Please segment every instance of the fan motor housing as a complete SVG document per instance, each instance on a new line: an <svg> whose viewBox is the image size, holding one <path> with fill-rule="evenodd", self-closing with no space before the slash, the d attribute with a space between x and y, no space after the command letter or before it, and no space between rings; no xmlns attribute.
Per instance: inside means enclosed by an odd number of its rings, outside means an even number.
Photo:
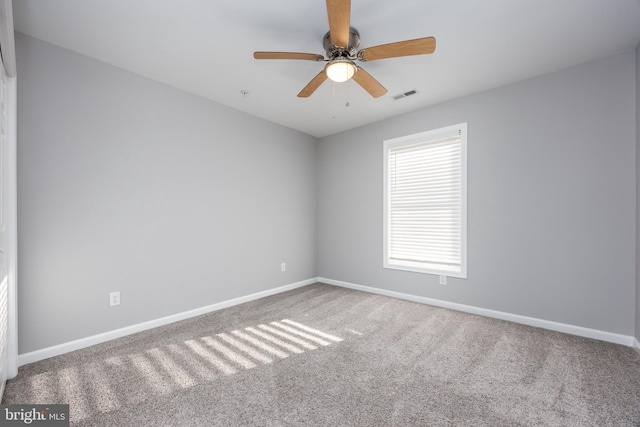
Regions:
<svg viewBox="0 0 640 427"><path fill-rule="evenodd" d="M360 36L358 31L354 28L350 26L349 35L349 44L346 48L333 45L331 41L330 31L326 33L323 40L323 46L329 59L332 59L340 57L345 57L351 59L357 59L357 52L360 42Z"/></svg>

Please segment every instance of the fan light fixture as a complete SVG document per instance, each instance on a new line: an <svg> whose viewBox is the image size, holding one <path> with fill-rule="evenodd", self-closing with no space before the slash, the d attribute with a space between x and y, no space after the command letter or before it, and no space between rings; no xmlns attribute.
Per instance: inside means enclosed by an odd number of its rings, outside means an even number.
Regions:
<svg viewBox="0 0 640 427"><path fill-rule="evenodd" d="M335 82L343 82L349 80L353 76L356 71L356 65L351 61L347 59L343 58L338 58L331 61L326 65L325 70L327 77L331 80Z"/></svg>

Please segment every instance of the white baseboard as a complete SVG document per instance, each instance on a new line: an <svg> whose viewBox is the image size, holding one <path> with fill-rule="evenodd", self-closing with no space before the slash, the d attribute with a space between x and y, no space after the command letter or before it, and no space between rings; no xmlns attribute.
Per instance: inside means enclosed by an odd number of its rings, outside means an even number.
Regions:
<svg viewBox="0 0 640 427"><path fill-rule="evenodd" d="M317 277L291 284L199 308L107 332L23 354L18 355L18 366L24 365L98 344L146 330L176 322L262 298L298 288L318 282L366 292L459 311L513 322L541 328L633 347L640 353L640 342L634 337L545 320L440 300L408 294L360 285L321 277Z"/></svg>
<svg viewBox="0 0 640 427"><path fill-rule="evenodd" d="M122 328L61 344L23 354L18 355L18 366L22 366L27 364L98 344L146 330L176 322L255 300L301 287L317 282L317 278L307 279L307 280L248 295L180 313Z"/></svg>
<svg viewBox="0 0 640 427"><path fill-rule="evenodd" d="M356 290L387 296L410 301L454 310L483 316L541 328L599 340L629 346L633 346L640 349L640 345L634 337L567 324L487 309L440 300L371 287L325 278L319 277L317 281L323 283Z"/></svg>

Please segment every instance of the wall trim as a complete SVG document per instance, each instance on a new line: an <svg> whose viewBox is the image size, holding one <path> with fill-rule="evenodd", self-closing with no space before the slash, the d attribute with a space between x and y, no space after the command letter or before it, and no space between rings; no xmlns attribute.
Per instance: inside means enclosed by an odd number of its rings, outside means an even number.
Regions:
<svg viewBox="0 0 640 427"><path fill-rule="evenodd" d="M31 363L67 353L146 330L154 328L234 306L255 300L291 290L312 284L317 282L317 278L313 278L240 297L168 316L95 335L64 343L31 352L18 355L18 367Z"/></svg>
<svg viewBox="0 0 640 427"><path fill-rule="evenodd" d="M17 285L18 279L17 220L17 77L7 78L6 85L6 104L5 108L7 121L6 125L5 146L5 225L6 229L5 254L5 263L7 275L7 328L6 369L7 379L13 379L18 374L18 301L18 289ZM12 44L8 49L14 49Z"/></svg>
<svg viewBox="0 0 640 427"><path fill-rule="evenodd" d="M636 351L640 353L640 342L637 338L633 337L633 346Z"/></svg>
<svg viewBox="0 0 640 427"><path fill-rule="evenodd" d="M410 301L454 310L513 322L578 336L600 340L623 345L640 349L640 345L634 337L593 329L536 318L472 306L441 300L408 294L341 281L320 277L316 281L332 285L391 297Z"/></svg>

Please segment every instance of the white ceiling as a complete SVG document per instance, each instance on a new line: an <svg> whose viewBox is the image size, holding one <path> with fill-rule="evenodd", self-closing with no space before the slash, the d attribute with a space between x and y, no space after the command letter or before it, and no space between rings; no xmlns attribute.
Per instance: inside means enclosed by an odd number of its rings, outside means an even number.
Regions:
<svg viewBox="0 0 640 427"><path fill-rule="evenodd" d="M15 30L245 112L318 137L328 135L410 111L609 56L635 47L640 41L640 0L352 0L351 25L361 33L361 48L433 35L438 43L434 54L359 63L389 90L385 96L375 100L353 81L338 84L327 81L308 99L297 98L297 93L324 67L320 62L281 60L253 60L252 53L257 50L305 52L323 54L322 38L329 29L325 2L321 0L20 0L13 2ZM416 88L420 94L394 102L391 96Z"/></svg>

